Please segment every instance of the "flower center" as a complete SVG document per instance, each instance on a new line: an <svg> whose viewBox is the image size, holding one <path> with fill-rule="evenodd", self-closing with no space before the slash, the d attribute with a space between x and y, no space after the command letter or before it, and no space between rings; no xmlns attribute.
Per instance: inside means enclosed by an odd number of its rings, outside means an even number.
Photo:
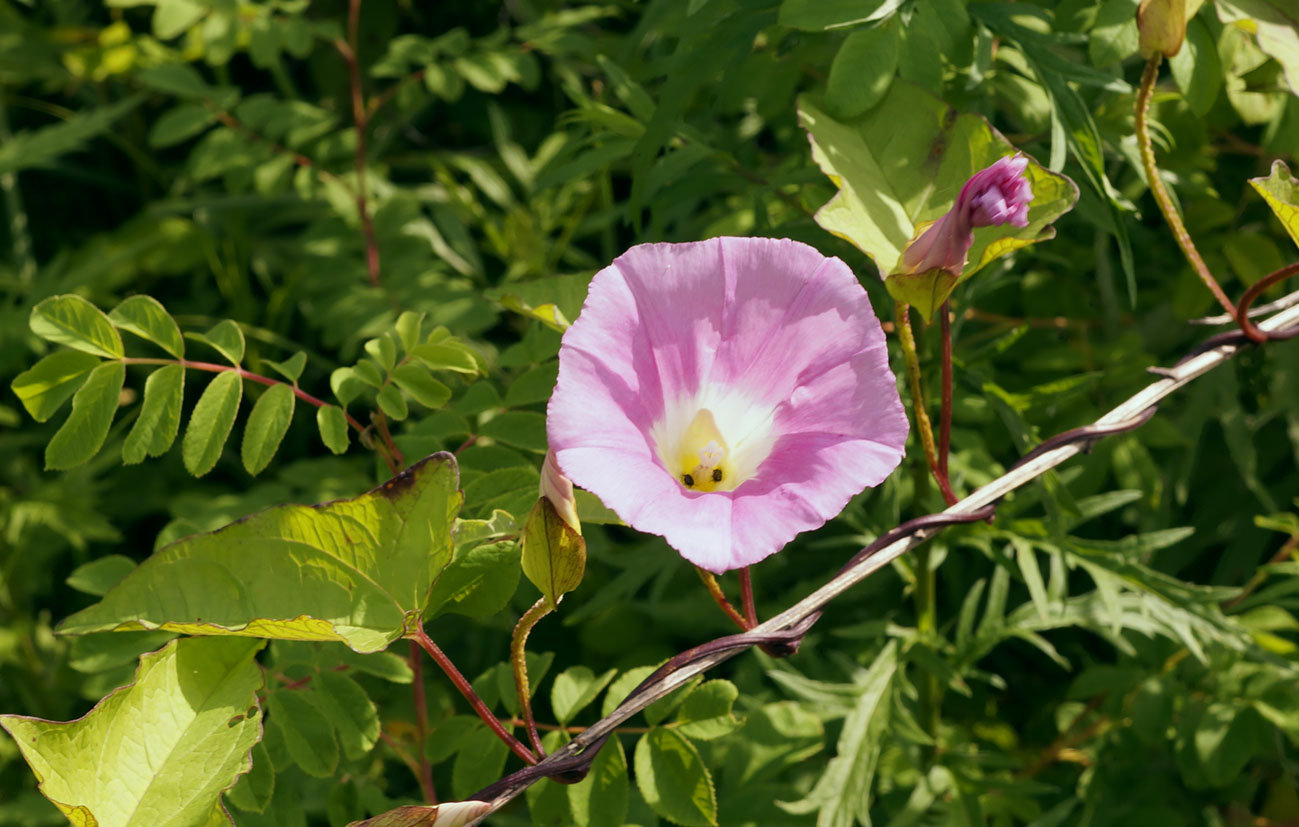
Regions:
<svg viewBox="0 0 1299 827"><path fill-rule="evenodd" d="M773 422L774 410L768 405L757 403L746 394L730 389L710 387L669 404L662 419L653 426L650 435L660 462L685 490L704 493L732 491L754 476L774 445Z"/></svg>

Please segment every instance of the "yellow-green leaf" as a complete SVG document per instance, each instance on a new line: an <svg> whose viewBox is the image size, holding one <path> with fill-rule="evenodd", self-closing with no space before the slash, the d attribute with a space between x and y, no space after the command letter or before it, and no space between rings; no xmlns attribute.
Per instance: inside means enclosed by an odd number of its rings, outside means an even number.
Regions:
<svg viewBox="0 0 1299 827"><path fill-rule="evenodd" d="M92 304L80 296L68 294L47 298L33 308L29 322L32 332L44 339L88 353L112 359L121 358L124 352L120 336L106 315Z"/></svg>
<svg viewBox="0 0 1299 827"><path fill-rule="evenodd" d="M716 796L710 774L694 744L671 728L655 727L636 744L634 760L637 785L646 801L656 813L674 823L688 827L711 827L718 824Z"/></svg>
<svg viewBox="0 0 1299 827"><path fill-rule="evenodd" d="M343 410L337 406L326 405L317 409L317 424L323 442L330 451L335 454L342 454L346 452L349 444L348 424Z"/></svg>
<svg viewBox="0 0 1299 827"><path fill-rule="evenodd" d="M242 378L232 370L218 375L212 380L204 391L191 414L182 443L182 457L186 468L194 477L202 476L212 470L220 456L235 420L242 395Z"/></svg>
<svg viewBox="0 0 1299 827"><path fill-rule="evenodd" d="M183 338L176 322L156 299L146 295L135 295L126 299L109 313L108 318L116 327L133 333L157 345L179 360L184 357L184 347Z"/></svg>
<svg viewBox="0 0 1299 827"><path fill-rule="evenodd" d="M529 515L522 536L522 568L525 575L542 593L553 607L557 605L562 595L577 588L583 578L586 554L585 541L555 510L549 499L543 497L538 500Z"/></svg>
<svg viewBox="0 0 1299 827"><path fill-rule="evenodd" d="M451 527L462 500L453 456L435 453L365 495L315 506L283 505L209 533L184 538L159 550L96 604L66 619L59 631L75 634L112 630L160 629L200 635L238 635L297 640L341 641L359 652L377 652L402 634L424 608L434 578L451 559Z"/></svg>
<svg viewBox="0 0 1299 827"><path fill-rule="evenodd" d="M71 414L46 447L45 464L47 469L64 470L88 461L100 450L107 435L116 411L125 376L125 368L121 362L104 362L94 369L73 397Z"/></svg>
<svg viewBox="0 0 1299 827"><path fill-rule="evenodd" d="M223 320L203 334L190 332L185 336L204 343L216 350L233 365L238 366L242 360L245 350L245 339L241 328L234 322L230 320Z"/></svg>
<svg viewBox="0 0 1299 827"><path fill-rule="evenodd" d="M179 365L166 365L155 371L146 381L144 396L140 413L123 445L122 456L124 464L136 464L142 462L146 456L161 456L170 448L178 433L182 407L185 369Z"/></svg>
<svg viewBox="0 0 1299 827"><path fill-rule="evenodd" d="M179 639L142 658L133 683L113 692L82 718L66 724L13 715L0 716L0 724L12 735L40 783L40 790L76 825L104 827L156 827L160 824L191 824L230 823L220 808L219 795L250 768L249 752L261 734L261 713L256 696L264 681L254 656L263 644L256 640Z"/></svg>
<svg viewBox="0 0 1299 827"><path fill-rule="evenodd" d="M60 350L45 356L31 368L16 377L11 387L31 416L38 422L47 421L82 385L92 370L102 361L96 356L78 350Z"/></svg>
<svg viewBox="0 0 1299 827"><path fill-rule="evenodd" d="M289 385L277 384L267 389L255 404L246 424L241 449L241 458L245 468L251 474L256 475L266 467L276 452L291 422L295 405L295 394Z"/></svg>
<svg viewBox="0 0 1299 827"><path fill-rule="evenodd" d="M1250 179L1250 183L1265 200L1294 242L1299 246L1299 184L1284 161L1276 160L1273 164L1269 176Z"/></svg>

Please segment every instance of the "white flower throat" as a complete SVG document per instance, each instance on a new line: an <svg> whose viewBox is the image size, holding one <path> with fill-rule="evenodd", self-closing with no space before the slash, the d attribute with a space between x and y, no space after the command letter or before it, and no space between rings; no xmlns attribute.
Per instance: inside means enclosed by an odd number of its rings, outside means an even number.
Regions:
<svg viewBox="0 0 1299 827"><path fill-rule="evenodd" d="M660 461L685 489L698 492L731 491L753 477L773 447L772 422L774 411L770 406L756 404L745 395L734 391L717 391L709 389L667 406L664 416L652 427L650 435Z"/></svg>

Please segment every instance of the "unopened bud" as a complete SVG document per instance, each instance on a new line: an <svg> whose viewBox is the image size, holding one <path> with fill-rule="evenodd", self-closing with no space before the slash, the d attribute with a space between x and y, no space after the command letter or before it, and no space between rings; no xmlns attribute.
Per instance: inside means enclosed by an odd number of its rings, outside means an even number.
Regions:
<svg viewBox="0 0 1299 827"><path fill-rule="evenodd" d="M572 482L559 470L553 451L548 451L543 462L540 478L540 495L549 500L558 516L566 522L577 534L581 535L581 525L577 512L577 505Z"/></svg>
<svg viewBox="0 0 1299 827"><path fill-rule="evenodd" d="M1142 0L1137 12L1137 23L1139 34L1139 43L1141 54L1148 58L1157 53L1169 58L1175 56L1181 49L1185 38L1187 18L1186 0Z"/></svg>

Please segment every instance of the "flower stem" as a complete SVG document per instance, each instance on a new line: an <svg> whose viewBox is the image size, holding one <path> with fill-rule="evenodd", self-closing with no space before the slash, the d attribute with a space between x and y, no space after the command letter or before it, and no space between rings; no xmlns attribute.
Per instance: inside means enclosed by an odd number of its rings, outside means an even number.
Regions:
<svg viewBox="0 0 1299 827"><path fill-rule="evenodd" d="M530 765L538 764L538 758L522 743L508 732L473 689L469 682L445 654L427 634L422 626L418 625L406 635L425 650L451 681L454 686L469 703L479 717L517 756Z"/></svg>
<svg viewBox="0 0 1299 827"><path fill-rule="evenodd" d="M1268 337L1261 331L1257 327L1249 316L1250 305L1267 289L1283 280L1299 273L1299 263L1292 263L1269 274L1250 286L1242 296L1233 314L1245 334L1256 343L1264 342Z"/></svg>
<svg viewBox="0 0 1299 827"><path fill-rule="evenodd" d="M412 688L416 722L416 739L418 754L418 763L413 769L416 773L426 803L431 805L437 803L436 793L433 781L432 770L426 755L424 747L428 733L428 713L420 648L418 642L411 640L410 646L409 662L413 673Z"/></svg>
<svg viewBox="0 0 1299 827"><path fill-rule="evenodd" d="M939 469L937 453L931 421L925 408L922 386L922 375L909 315L909 304L900 301L895 303L895 319L898 336L907 366L912 398L913 412L928 465L941 490L945 501L949 503L955 502L954 496Z"/></svg>
<svg viewBox="0 0 1299 827"><path fill-rule="evenodd" d="M546 754L541 741L530 703L531 691L527 672L526 655L526 642L531 630L541 618L550 613L554 608L547 597L543 596L521 617L514 629L511 644L511 657L520 711L528 734L538 758L544 758Z"/></svg>
<svg viewBox="0 0 1299 827"><path fill-rule="evenodd" d="M1134 124L1143 166L1148 184L1159 208L1170 227L1180 248L1196 273L1218 302L1230 313L1235 314L1235 308L1203 260L1173 204L1160 176L1154 153L1148 126L1149 108L1162 56L1157 51L1148 61L1144 70L1135 104Z"/></svg>
<svg viewBox="0 0 1299 827"><path fill-rule="evenodd" d="M729 602L713 574L702 568L696 566L696 570L705 586L716 603L729 618L742 630L746 631L751 627L744 616Z"/></svg>
<svg viewBox="0 0 1299 827"><path fill-rule="evenodd" d="M943 483L942 488L948 506L953 505L956 501L951 488L948 464L952 415L952 345L950 300L944 302L940 308L941 374L941 398L940 427L937 452L938 456L938 467Z"/></svg>
<svg viewBox="0 0 1299 827"><path fill-rule="evenodd" d="M343 57L348 73L350 97L356 136L355 144L356 204L366 248L366 258L369 281L372 287L379 287L380 263L376 235L367 205L366 190L366 134L368 129L370 113L367 109L363 91L358 52L359 28L361 0L349 0L346 40L336 40L335 46Z"/></svg>
<svg viewBox="0 0 1299 827"><path fill-rule="evenodd" d="M741 590L741 599L744 616L750 628L757 626L759 622L757 616L750 570L749 566L745 566L738 571Z"/></svg>

